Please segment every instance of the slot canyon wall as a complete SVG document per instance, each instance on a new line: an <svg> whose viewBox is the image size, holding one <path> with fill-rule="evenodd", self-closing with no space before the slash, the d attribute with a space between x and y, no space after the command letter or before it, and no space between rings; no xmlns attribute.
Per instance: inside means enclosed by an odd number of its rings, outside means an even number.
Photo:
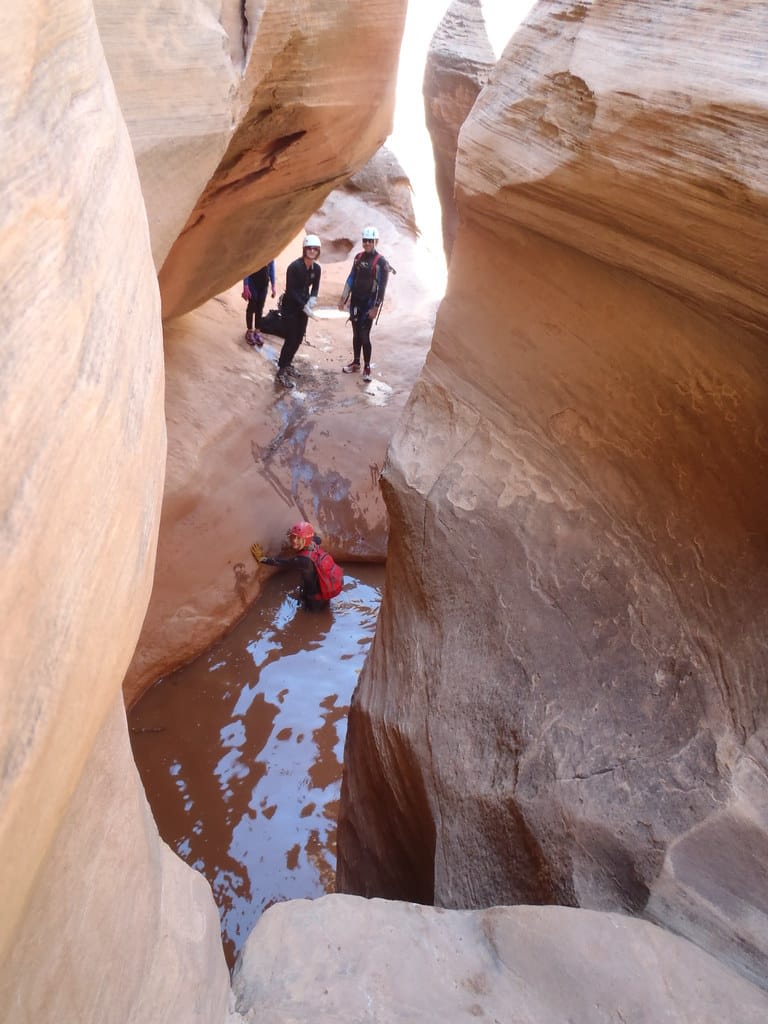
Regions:
<svg viewBox="0 0 768 1024"><path fill-rule="evenodd" d="M339 887L347 892L468 909L519 903L552 903L642 916L688 938L760 986L768 987L768 748L768 570L767 487L768 341L767 227L768 11L759 3L552 2L538 3L497 64L459 134L456 173L457 235L430 353L391 446L382 479L391 524L386 586L377 632L350 714L340 828Z"/></svg>
<svg viewBox="0 0 768 1024"><path fill-rule="evenodd" d="M238 278L288 245L308 220L328 239L328 285L338 287L354 240L339 225L359 221L371 191L369 159L387 135L405 0L217 2L62 0L53 8L3 7L1 262L4 324L2 542L6 566L0 651L2 916L0 1019L9 1024L137 1024L358 1019L382 1024L435 1014L460 1022L510 1012L537 1024L565 1015L593 1024L596 1003L633 1024L665 1016L691 1024L765 1021L763 876L765 867L765 558L764 505L765 294L754 252L764 251L765 182L757 143L765 121L764 16L757 4L667 6L542 1L493 73L460 137L457 182L460 223L432 352L393 445L384 478L391 539L382 619L351 717L339 884L359 892L437 901L436 908L341 895L274 906L254 929L230 986L208 884L161 844L130 755L121 689L151 597L163 501L198 512L194 460L207 490L217 481L210 450L243 441L232 423L273 372L230 344L242 321ZM377 358L394 403L378 408L380 444L422 364L425 328L411 314L432 298L399 278L390 329L399 346ZM341 466L361 495L348 551L360 558L380 549L385 515L369 495L378 473L351 448ZM339 380L342 355L320 331L308 362L315 384ZM406 208L380 212L397 261L412 254ZM274 539L284 510L268 503L276 475L265 473L263 529ZM717 75L697 57L702 38L717 38L723 56ZM571 906L443 910L525 900L579 904ZM312 446L350 402L321 407ZM237 504L235 492L205 507L211 522ZM339 188L364 167L357 207ZM253 389L223 412L236 379ZM370 549L360 546L367 516L374 522ZM244 517L227 532L240 544Z"/></svg>
<svg viewBox="0 0 768 1024"><path fill-rule="evenodd" d="M183 3L145 1L131 6L64 0L53 8L6 4L1 15L4 89L0 113L3 147L0 253L3 297L2 432L3 639L0 645L2 773L0 843L3 858L0 990L0 1016L6 1022L222 1022L227 1016L231 991L209 886L161 844L130 754L121 687L150 600L166 461L162 309L190 309L287 243L336 185L365 164L390 131L394 74L406 3ZM375 41L362 52L342 45L350 30ZM231 205L238 195L250 223L233 226ZM376 94L368 91L374 59ZM202 246L208 273L198 267Z"/></svg>
<svg viewBox="0 0 768 1024"><path fill-rule="evenodd" d="M382 233L382 250L399 273L392 278L374 337L374 381L365 387L340 371L351 357L351 329L344 319L311 321L294 364L301 373L297 390L289 394L274 384L275 363L281 339L267 335L264 347L255 350L244 342L244 305L239 284L190 313L165 323L166 412L168 456L153 590L137 646L123 684L124 696L129 707L157 680L203 652L245 614L259 594L268 571L252 559L249 547L255 540L272 553L281 550L289 523L309 519L338 560L383 562L387 545L386 511L378 483L389 440L425 359L440 293L425 287L418 256L423 250L414 228L409 184L393 155L383 147L345 186L335 189L307 224L323 240L320 307L336 306L357 242L350 232L373 219ZM286 265L300 252L300 236L275 258L278 295L284 286Z"/></svg>
<svg viewBox="0 0 768 1024"><path fill-rule="evenodd" d="M458 224L458 213L455 200L455 167L459 132L481 90L486 83L496 62L491 46L480 0L453 0L433 35L427 56L423 87L426 125L432 143L435 166L435 180L441 211L443 242L446 258L450 258Z"/></svg>

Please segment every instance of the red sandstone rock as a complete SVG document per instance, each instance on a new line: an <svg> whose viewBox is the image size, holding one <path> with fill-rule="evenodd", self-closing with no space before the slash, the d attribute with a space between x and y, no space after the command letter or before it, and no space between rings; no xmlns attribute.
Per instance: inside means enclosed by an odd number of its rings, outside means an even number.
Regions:
<svg viewBox="0 0 768 1024"><path fill-rule="evenodd" d="M154 586L140 639L124 683L125 700L131 705L152 682L202 652L241 617L259 593L263 575L249 551L255 539L271 550L279 549L293 520L309 518L339 560L384 560L388 523L378 481L388 443L425 357L438 295L429 291L419 242L402 228L408 213L407 195L390 158L378 160L356 184L332 194L310 223L323 241L320 305L336 307L364 225L373 219L381 233L380 250L399 271L391 280L381 317L373 332L374 380L368 387L340 370L351 358L351 326L342 319L311 322L295 363L303 374L290 394L275 386L275 362L282 341L268 336L264 347L254 351L244 342L245 310L240 284L194 312L165 324L168 462ZM278 294L284 288L286 265L300 252L301 236L277 260ZM379 185L389 183L379 196L361 190L361 184ZM388 192L397 208L373 204Z"/></svg>
<svg viewBox="0 0 768 1024"><path fill-rule="evenodd" d="M768 185L761 127L768 119L760 50L765 19L761 5L668 5L539 3L508 49L461 131L456 180L461 221L429 357L391 446L383 479L390 522L387 580L377 633L350 715L340 829L339 886L346 892L433 900L448 908L551 901L646 915L686 935L764 986L768 971L768 907L763 896L768 850L768 769L765 695L768 565L765 423L768 309L763 262L754 256L768 250Z"/></svg>
<svg viewBox="0 0 768 1024"><path fill-rule="evenodd" d="M223 1017L227 1003L227 979L210 892L201 879L161 845L132 760L119 687L135 646L151 588L166 452L160 303L134 158L104 58L90 3L62 0L53 7L6 5L2 17L2 230L0 234L3 328L0 374L3 431L2 516L3 575L0 656L0 859L0 1015L5 1022L154 1022L171 1017L194 1024Z"/></svg>
<svg viewBox="0 0 768 1024"><path fill-rule="evenodd" d="M159 275L164 319L186 312L230 287L232 283L282 250L331 192L368 161L386 140L391 128L396 66L406 7L405 0L392 0L385 4L371 0L322 0L309 10L288 0L274 0L262 6L255 26L247 25L246 64L239 92L235 131L205 188L198 197L163 264Z"/></svg>

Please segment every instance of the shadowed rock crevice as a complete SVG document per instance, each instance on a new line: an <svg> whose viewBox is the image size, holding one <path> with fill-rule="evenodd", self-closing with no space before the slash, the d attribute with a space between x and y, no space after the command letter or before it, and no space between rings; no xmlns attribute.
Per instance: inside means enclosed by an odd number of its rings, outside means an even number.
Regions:
<svg viewBox="0 0 768 1024"><path fill-rule="evenodd" d="M384 735L373 735L368 717L361 712L354 698L348 719L355 724L355 733L362 745L362 753L352 788L347 787L342 794L339 825L339 848L345 852L337 872L337 891L428 904L432 904L434 893L435 830L418 764L406 738L392 725ZM355 804L362 799L372 812L363 833L345 811L345 805Z"/></svg>

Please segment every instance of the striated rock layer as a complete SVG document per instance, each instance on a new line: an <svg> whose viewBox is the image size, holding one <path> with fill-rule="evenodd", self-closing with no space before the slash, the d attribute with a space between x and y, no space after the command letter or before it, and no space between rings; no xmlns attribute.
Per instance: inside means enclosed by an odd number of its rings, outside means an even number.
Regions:
<svg viewBox="0 0 768 1024"><path fill-rule="evenodd" d="M120 8L109 0L64 0L53 6L4 8L0 132L3 142L0 254L4 326L0 389L4 462L0 491L4 580L0 650L0 851L2 855L0 1004L3 1020L123 1024L220 1022L228 1015L229 985L214 905L207 885L160 843L131 760L120 690L148 604L155 562L166 459L162 325L157 265L178 309L193 306L266 259L297 231L334 184L365 163L387 132L404 1L322 4L151 0ZM178 429L215 448L213 415L206 436L197 408L181 399ZM209 409L220 406L232 383L226 358L217 387L207 378ZM375 42L346 52L340 43L350 32ZM242 599L242 577L229 564L230 588ZM191 220L180 255L173 243ZM262 221L248 204L263 202ZM369 466L359 472L371 491ZM207 186L203 209L192 213Z"/></svg>
<svg viewBox="0 0 768 1024"><path fill-rule="evenodd" d="M176 1018L195 1023L225 1019L229 985L209 887L159 843L131 758L119 688L140 629L151 586L165 462L162 342L159 296L135 165L89 2L63 0L58 5L3 19L3 101L0 118L3 145L0 256L4 320L1 401L3 471L0 482L3 564L0 655L0 851L3 867L0 884L0 1004L3 1021L147 1024Z"/></svg>
<svg viewBox="0 0 768 1024"><path fill-rule="evenodd" d="M253 0L245 6L247 23L244 28L245 67L237 101L236 126L222 156L163 263L159 277L164 319L187 312L231 286L233 282L278 254L336 186L362 167L391 132L395 73L406 8L406 0L316 0L310 5L281 0L258 4Z"/></svg>
<svg viewBox="0 0 768 1024"><path fill-rule="evenodd" d="M337 184L364 165L391 132L395 74L406 8L406 0L321 0L310 5L284 0L204 0L192 6L179 0L140 0L127 22L124 6L113 0L94 0L101 38L134 149L150 227L153 255L160 274L163 316L168 319L197 307L279 253Z"/></svg>
<svg viewBox="0 0 768 1024"><path fill-rule="evenodd" d="M768 295L762 260L768 241L768 178L762 145L768 123L768 75L764 56L768 11L759 3L661 5L632 2L553 3L539 3L506 51L461 132L456 176L461 222L430 354L390 450L383 480L391 527L387 580L377 635L355 697L347 740L338 879L342 891L430 900L444 907L480 907L498 903L558 903L643 914L690 938L755 981L768 987L768 793L767 704L768 566L766 409L768 405Z"/></svg>

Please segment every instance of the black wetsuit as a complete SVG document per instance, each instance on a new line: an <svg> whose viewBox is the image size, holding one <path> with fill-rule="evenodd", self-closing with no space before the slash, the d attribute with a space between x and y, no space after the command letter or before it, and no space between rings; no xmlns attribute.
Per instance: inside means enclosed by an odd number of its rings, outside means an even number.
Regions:
<svg viewBox="0 0 768 1024"><path fill-rule="evenodd" d="M289 557L263 558L263 564L288 569L298 569L301 574L301 595L304 606L307 610L319 610L327 607L329 602L321 597L317 573L314 563L306 550ZM315 544L320 544L320 539L316 534L313 540Z"/></svg>
<svg viewBox="0 0 768 1024"><path fill-rule="evenodd" d="M346 283L350 290L350 318L353 330L353 362L359 365L362 352L365 367L371 364L372 346L370 337L373 319L369 314L374 307L381 304L384 299L390 269L387 260L374 249L369 252L362 252L357 254Z"/></svg>
<svg viewBox="0 0 768 1024"><path fill-rule="evenodd" d="M251 294L246 311L246 326L248 330L253 328L257 330L260 326L264 308L270 285L272 286L274 293L275 277L275 270L274 261L270 261L266 266L257 271L252 273L245 278L243 284L249 287Z"/></svg>
<svg viewBox="0 0 768 1024"><path fill-rule="evenodd" d="M290 366L305 334L308 318L303 309L310 297L317 297L321 278L321 267L316 261L308 269L302 256L293 261L288 267L286 273L286 288L282 302L281 311L285 325L286 335L278 360L278 364L280 371Z"/></svg>

